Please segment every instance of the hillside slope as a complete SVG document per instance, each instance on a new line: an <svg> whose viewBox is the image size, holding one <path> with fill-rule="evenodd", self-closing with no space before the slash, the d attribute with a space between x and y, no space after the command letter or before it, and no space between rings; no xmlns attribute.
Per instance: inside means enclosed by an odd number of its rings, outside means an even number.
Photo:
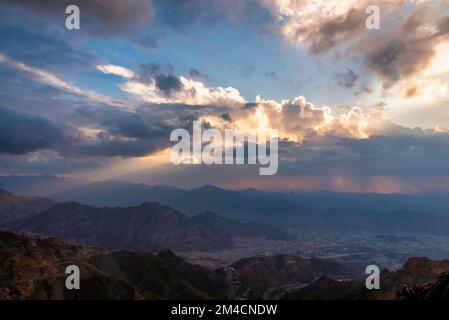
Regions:
<svg viewBox="0 0 449 320"><path fill-rule="evenodd" d="M202 267L189 264L169 251L165 251L158 254L129 252L123 251L108 253L96 248L69 244L54 238L39 238L8 232L0 232L0 299L184 299L223 299L227 297L229 289L226 281L219 275L213 271ZM66 290L65 285L66 273L64 273L66 266L75 263L80 269L80 290Z"/></svg>

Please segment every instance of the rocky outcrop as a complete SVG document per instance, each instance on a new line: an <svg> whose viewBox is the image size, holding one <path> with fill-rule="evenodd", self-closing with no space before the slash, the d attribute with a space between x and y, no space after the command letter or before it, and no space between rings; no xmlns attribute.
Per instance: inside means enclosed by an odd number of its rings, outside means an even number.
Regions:
<svg viewBox="0 0 449 320"><path fill-rule="evenodd" d="M0 299L223 299L228 297L229 291L228 284L222 276L211 270L198 266L189 264L169 251L164 251L158 254L122 251L107 253L98 248L74 245L52 238L40 238L9 232L0 232ZM66 277L65 268L73 263L80 268L80 290L68 290L65 286Z"/></svg>

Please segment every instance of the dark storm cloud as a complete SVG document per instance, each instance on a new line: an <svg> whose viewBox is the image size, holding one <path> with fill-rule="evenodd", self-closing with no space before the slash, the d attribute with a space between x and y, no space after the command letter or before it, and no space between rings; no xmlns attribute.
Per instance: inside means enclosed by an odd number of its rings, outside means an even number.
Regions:
<svg viewBox="0 0 449 320"><path fill-rule="evenodd" d="M116 136L128 138L150 138L164 135L168 137L171 130L173 130L173 123L180 125L176 117L168 117L165 119L158 119L156 114L145 113L138 110L134 112L118 110L120 109L112 110L105 108L80 107L74 112L70 118L71 122L78 124L76 125L100 128L104 131Z"/></svg>
<svg viewBox="0 0 449 320"><path fill-rule="evenodd" d="M101 169L114 162L114 159L103 157L85 157L81 158L77 157L62 157L57 151L45 149L21 155L2 154L0 158L0 168L5 172L12 174L33 174L37 173L42 174L66 174L70 173L79 174L79 170L86 170Z"/></svg>
<svg viewBox="0 0 449 320"><path fill-rule="evenodd" d="M168 147L170 143L167 135L154 136L150 138L144 138L131 140L111 135L106 132L101 132L94 141L84 141L72 143L70 146L63 146L59 151L61 154L69 157L84 157L88 156L103 157L124 157L122 158L132 157L145 156Z"/></svg>
<svg viewBox="0 0 449 320"><path fill-rule="evenodd" d="M148 119L162 123L169 124L175 127L180 127L188 129L192 127L192 121L197 120L201 117L221 115L226 113L232 108L228 106L212 105L196 105L178 104L174 103L172 104L146 104L140 107L137 112L142 115L143 118Z"/></svg>
<svg viewBox="0 0 449 320"><path fill-rule="evenodd" d="M108 131L115 135L120 135L125 137L138 138L149 138L159 136L168 136L170 131L174 128L166 126L161 123L146 123L142 116L138 114L131 114L128 118L116 119L120 121L108 121L103 123L110 130Z"/></svg>
<svg viewBox="0 0 449 320"><path fill-rule="evenodd" d="M15 59L30 65L48 70L57 71L62 67L67 68L87 68L99 63L102 60L87 50L81 50L74 47L67 38L59 37L48 30L43 29L37 30L22 26L8 25L0 21L0 51Z"/></svg>
<svg viewBox="0 0 449 320"><path fill-rule="evenodd" d="M368 176L381 175L396 175L406 177L416 177L424 175L449 175L449 168L447 164L449 160L449 136L445 134L431 134L423 131L415 132L411 130L408 135L388 136L374 136L367 139L355 139L334 137L330 136L320 140L308 140L300 144L289 141L282 141L279 146L280 164L280 173L288 175L301 174L316 174L321 175L332 174Z"/></svg>
<svg viewBox="0 0 449 320"><path fill-rule="evenodd" d="M176 118L163 118L159 119L155 113L147 113L138 111L134 112L119 110L110 110L110 108L101 107L93 108L81 107L76 110L70 118L71 122L79 126L95 128L101 131L96 135L95 139L86 139L74 141L70 144L60 150L65 155L74 157L93 156L119 156L123 157L144 156L167 147L170 143L169 138L171 131L175 128L171 123L179 124Z"/></svg>
<svg viewBox="0 0 449 320"><path fill-rule="evenodd" d="M352 88L355 84L359 78L359 75L349 68L348 69L347 67L346 72L340 72L335 74L335 77L338 85L347 88Z"/></svg>
<svg viewBox="0 0 449 320"><path fill-rule="evenodd" d="M66 90L64 87L59 87L45 81L41 81L33 74L22 71L9 64L0 64L0 79L6 79L1 82L0 89L0 100L2 104L18 111L31 113L50 118L57 119L68 122L67 115L71 113L82 105L86 107L102 107L106 110L113 110L117 108L112 108L107 99L105 102L87 96ZM63 72L62 67L58 72Z"/></svg>
<svg viewBox="0 0 449 320"><path fill-rule="evenodd" d="M213 183L220 185L226 184L238 189L250 186L257 188L276 189L316 189L361 192L439 192L448 190L444 182L449 172L448 162L449 158L449 136L432 134L420 131L415 133L408 132L409 136L397 136L393 137L379 136L361 140L328 136L305 140L301 143L285 140L279 140L279 172L274 176L262 177L257 174L258 167L249 165L239 166L181 166L174 171L171 165L160 166L155 170L143 171L128 177L135 180L180 185L189 187ZM436 155L429 157L429 153Z"/></svg>
<svg viewBox="0 0 449 320"><path fill-rule="evenodd" d="M103 129L109 132L127 137L150 137L152 132L157 132L161 130L165 131L180 127L191 127L193 121L203 116L225 114L230 108L226 106L206 105L166 104L154 104L148 103L136 108L134 111L128 111L117 109L112 109L106 106L101 106L97 107L93 106L77 108L68 119L68 121L78 126L94 127Z"/></svg>
<svg viewBox="0 0 449 320"><path fill-rule="evenodd" d="M236 23L244 23L253 27L257 30L269 31L269 26L275 22L275 15L265 6L254 0L245 1L237 0L110 0L79 0L75 2L68 0L3 0L4 4L25 9L31 14L37 16L44 15L51 19L48 22L60 28L64 28L65 8L69 5L75 4L79 6L82 17L82 26L80 31L86 36L116 36L125 35L145 47L153 48L157 47L159 41L168 30L178 33L185 33L187 29L197 24L205 25L210 27L219 23L225 23L229 25ZM153 30L152 35L145 35L144 28Z"/></svg>
<svg viewBox="0 0 449 320"><path fill-rule="evenodd" d="M89 31L101 34L115 34L118 32L129 32L137 29L145 24L150 24L153 20L153 9L151 1L147 0L110 0L106 1L100 0L80 0L76 1L66 0L41 0L37 1L33 0L5 0L2 2L20 6L35 14L47 14L52 16L56 21L60 22L65 20L65 8L69 5L75 4L79 6L82 17L82 28L87 27Z"/></svg>
<svg viewBox="0 0 449 320"><path fill-rule="evenodd" d="M191 133L192 127L192 122L205 115L213 115L225 111L229 107L176 104L145 104L133 112L118 110L110 110L110 108L79 108L70 118L73 123L82 126L100 128L101 130L94 140L77 140L61 148L60 152L64 155L74 157L83 157L87 156L104 157L118 156L123 157L129 157L144 156L164 149L172 145L169 139L171 133L174 129L183 128ZM209 124L204 123L204 128Z"/></svg>
<svg viewBox="0 0 449 320"><path fill-rule="evenodd" d="M81 157L90 156L103 157L116 156L125 157L144 156L164 149L172 145L169 139L171 131L177 128L184 128L191 133L192 127L192 122L205 115L214 115L220 112L225 112L228 107L178 104L145 104L133 111L113 110L106 107L82 107L77 109L69 119L73 125L96 128L101 130L94 139L78 139L58 149L63 155L73 157Z"/></svg>
<svg viewBox="0 0 449 320"><path fill-rule="evenodd" d="M191 121L196 120L197 116L193 115L187 119L187 113L179 114L175 112L158 117L156 112L144 109L140 112L131 112L111 109L107 107L91 107L78 108L67 121L53 121L44 117L16 111L5 107L0 107L0 154L24 154L44 149L50 149L68 158L105 157L115 156L124 157L144 156L165 148L170 145L169 137L172 130L179 127L191 128ZM88 137L83 132L82 128L93 128L100 131L93 136Z"/></svg>
<svg viewBox="0 0 449 320"><path fill-rule="evenodd" d="M68 141L75 133L70 127L61 122L55 122L40 116L18 112L8 108L0 107L0 153L17 154L22 154L40 149L51 148Z"/></svg>
<svg viewBox="0 0 449 320"><path fill-rule="evenodd" d="M31 151L37 151L32 156L36 159L36 168L45 168L44 161L37 161L43 156L61 167L54 167L63 170L63 163L43 149L51 149L73 166L87 168L91 165L95 168L95 162L101 163L112 157L128 157L145 156L170 147L169 135L174 128L184 128L191 132L192 122L205 115L220 115L225 120L231 120L225 106L188 106L181 104L145 104L133 111L113 110L106 107L81 107L67 120L70 125L55 123L42 117L21 113L4 108L0 109L1 120L0 139L1 152L8 154L24 154ZM362 140L332 136L309 135L300 143L284 140L279 142L279 176L288 176L315 175L319 177L337 175L344 175L349 177L384 176L394 175L400 177L417 179L421 176L449 175L449 136L419 129L402 128L393 130L390 136L374 136ZM100 131L88 138L73 128L94 128ZM25 169L32 173L33 164L23 159ZM0 164L11 165L12 158L4 159ZM239 176L228 176L229 180L242 178Z"/></svg>

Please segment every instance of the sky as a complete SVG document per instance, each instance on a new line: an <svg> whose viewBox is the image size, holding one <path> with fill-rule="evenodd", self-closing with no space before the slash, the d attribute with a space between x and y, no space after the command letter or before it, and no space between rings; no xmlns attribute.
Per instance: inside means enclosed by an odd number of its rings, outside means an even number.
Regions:
<svg viewBox="0 0 449 320"><path fill-rule="evenodd" d="M50 174L99 180L117 179L152 184L165 184L188 188L209 184L236 189L251 188L277 190L329 190L350 192L409 193L449 192L449 0L349 0L335 1L313 0L77 0L80 11L80 30L67 30L65 9L72 1L0 0L0 175ZM205 126L220 129L257 129L269 127L279 131L279 170L275 176L259 176L257 166L184 165L176 166L169 163L170 133L177 128L190 128L196 119ZM367 29L368 5L377 5L380 13L379 29Z"/></svg>

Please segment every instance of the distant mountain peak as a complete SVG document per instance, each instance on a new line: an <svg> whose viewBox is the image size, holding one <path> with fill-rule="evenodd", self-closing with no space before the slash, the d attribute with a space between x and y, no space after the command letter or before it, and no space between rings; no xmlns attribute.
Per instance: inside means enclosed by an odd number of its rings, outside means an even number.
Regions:
<svg viewBox="0 0 449 320"><path fill-rule="evenodd" d="M213 185L205 185L198 188L191 190L194 191L230 191Z"/></svg>
<svg viewBox="0 0 449 320"><path fill-rule="evenodd" d="M168 207L166 206L161 204L157 202L156 202L146 201L148 202L144 202L137 207Z"/></svg>

